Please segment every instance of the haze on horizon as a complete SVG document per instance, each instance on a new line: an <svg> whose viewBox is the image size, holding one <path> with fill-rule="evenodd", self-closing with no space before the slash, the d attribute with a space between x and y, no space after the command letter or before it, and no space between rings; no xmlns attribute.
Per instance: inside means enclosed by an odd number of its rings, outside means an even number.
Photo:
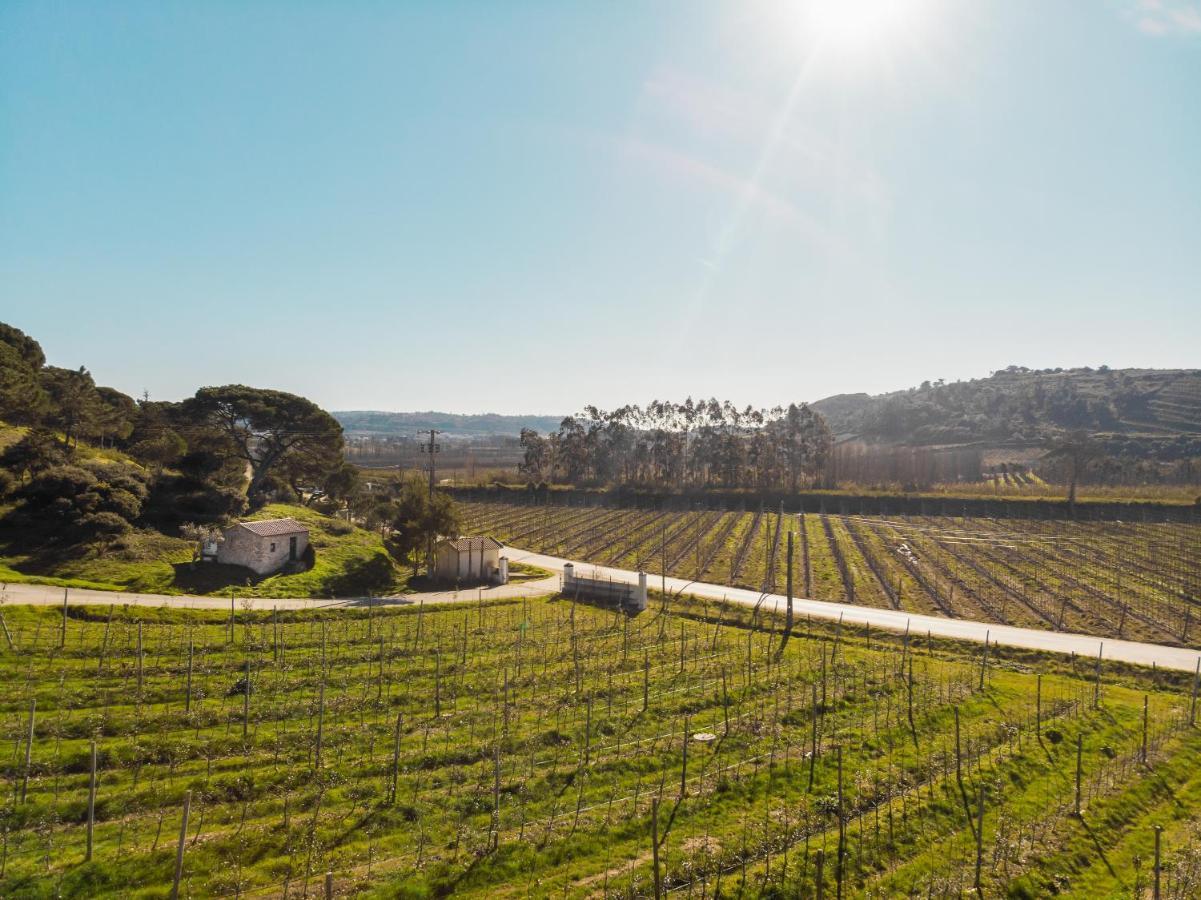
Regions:
<svg viewBox="0 0 1201 900"><path fill-rule="evenodd" d="M699 3L676 1L628 9L543 3L418 5L122 3L90 6L5 3L0 19L0 317L40 340L52 365L89 367L100 384L176 400L204 385L239 382L300 393L331 409L567 414L590 402L605 407L709 395L758 406L986 375L1007 365L1183 368L1201 364L1201 4L1193 0L1117 0L1105 4L937 0Z"/></svg>

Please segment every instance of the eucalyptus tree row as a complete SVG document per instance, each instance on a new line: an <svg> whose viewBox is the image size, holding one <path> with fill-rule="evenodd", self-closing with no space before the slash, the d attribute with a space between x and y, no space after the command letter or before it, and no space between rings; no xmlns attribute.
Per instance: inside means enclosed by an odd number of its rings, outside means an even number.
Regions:
<svg viewBox="0 0 1201 900"><path fill-rule="evenodd" d="M561 481L579 484L617 484L669 488L717 487L797 490L820 483L825 477L833 446L833 436L823 417L804 403L769 409L738 408L728 401L706 400L694 401L690 398L682 403L656 400L644 407L629 405L608 412L589 405L579 414L564 418L557 431L545 436L525 428L520 439L524 457L519 470L533 482Z"/></svg>

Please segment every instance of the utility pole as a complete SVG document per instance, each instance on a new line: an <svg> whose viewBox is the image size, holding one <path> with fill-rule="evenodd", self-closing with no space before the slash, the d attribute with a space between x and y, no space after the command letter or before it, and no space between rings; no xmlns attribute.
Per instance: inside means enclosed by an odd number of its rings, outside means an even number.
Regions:
<svg viewBox="0 0 1201 900"><path fill-rule="evenodd" d="M429 454L429 501L432 507L436 476L435 456L440 450L440 444L435 442L435 436L443 432L434 429L429 429L429 442L421 444L421 452ZM432 530L427 539L427 575L433 577L433 550L434 536Z"/></svg>

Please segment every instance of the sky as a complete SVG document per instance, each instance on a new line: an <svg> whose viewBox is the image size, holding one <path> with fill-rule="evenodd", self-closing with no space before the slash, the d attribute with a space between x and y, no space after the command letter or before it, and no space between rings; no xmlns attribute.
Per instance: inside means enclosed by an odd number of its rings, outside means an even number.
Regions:
<svg viewBox="0 0 1201 900"><path fill-rule="evenodd" d="M98 382L157 399L181 399L204 385L243 383L301 393L327 408L557 414L693 395L763 406L985 375L1004 366L1201 366L1201 0L860 0L592 2L394 2L4 3L0 5L0 318L37 337L53 365L89 367Z"/></svg>

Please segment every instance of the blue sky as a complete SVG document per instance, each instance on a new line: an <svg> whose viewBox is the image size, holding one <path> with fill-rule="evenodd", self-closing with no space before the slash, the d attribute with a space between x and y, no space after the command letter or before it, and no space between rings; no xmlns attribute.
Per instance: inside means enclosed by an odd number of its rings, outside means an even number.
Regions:
<svg viewBox="0 0 1201 900"><path fill-rule="evenodd" d="M206 384L241 382L299 392L328 407L548 413L701 394L761 405L984 375L1006 365L1198 366L1201 362L1201 3L1196 0L979 0L831 0L827 2L469 3L5 3L0 6L0 317L38 337L55 365L88 365L100 383L174 400Z"/></svg>

